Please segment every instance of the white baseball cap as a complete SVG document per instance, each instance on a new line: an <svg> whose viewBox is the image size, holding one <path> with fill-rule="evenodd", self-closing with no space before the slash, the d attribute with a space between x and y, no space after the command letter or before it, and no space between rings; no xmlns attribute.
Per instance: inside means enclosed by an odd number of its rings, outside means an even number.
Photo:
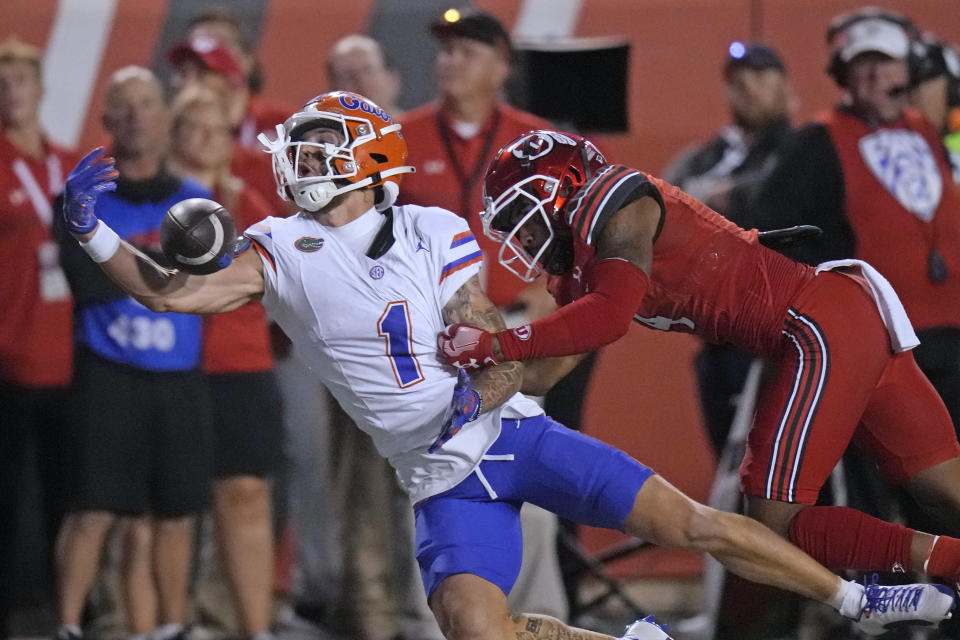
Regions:
<svg viewBox="0 0 960 640"><path fill-rule="evenodd" d="M867 17L854 22L837 35L836 48L843 63L849 62L858 55L868 52L878 52L895 59L906 59L910 48L910 39L905 29L893 21L879 17Z"/></svg>

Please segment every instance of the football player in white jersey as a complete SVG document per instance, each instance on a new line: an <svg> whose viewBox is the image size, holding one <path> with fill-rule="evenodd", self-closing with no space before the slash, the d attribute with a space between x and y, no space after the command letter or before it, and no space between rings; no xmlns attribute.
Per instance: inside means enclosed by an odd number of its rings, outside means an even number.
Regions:
<svg viewBox="0 0 960 640"><path fill-rule="evenodd" d="M303 209L291 218L268 218L245 232L231 265L209 276L197 276L163 268L125 242L94 216L96 194L112 187L112 161L97 150L84 158L68 179L64 211L69 228L94 230L75 235L84 248L122 288L152 310L202 314L226 312L256 298L296 343L313 370L393 466L414 503L417 531L417 555L430 605L447 639L610 638L545 616L511 614L505 599L519 570L521 554L519 508L529 501L577 522L620 530L660 545L708 552L740 576L784 588L831 605L869 632L881 632L886 624L907 621L936 622L950 615L954 598L931 585L866 588L838 577L754 520L701 506L626 454L550 420L518 391L536 388L540 370L571 365L567 361L498 364L471 375L443 364L436 350L436 337L449 323L464 322L495 332L505 325L479 285L480 251L464 219L440 208L393 205L405 167L406 143L389 114L359 95L336 91L316 97L278 128L276 140L261 138L272 154L279 193ZM663 639L667 633L647 619L630 625L624 639Z"/></svg>

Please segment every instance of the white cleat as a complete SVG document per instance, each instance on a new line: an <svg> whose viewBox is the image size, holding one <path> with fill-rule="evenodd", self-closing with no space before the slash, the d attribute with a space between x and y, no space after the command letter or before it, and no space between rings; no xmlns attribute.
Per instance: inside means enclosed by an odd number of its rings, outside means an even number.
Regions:
<svg viewBox="0 0 960 640"><path fill-rule="evenodd" d="M655 621L652 615L636 621L629 626L620 640L674 640L667 633L668 625L659 625Z"/></svg>
<svg viewBox="0 0 960 640"><path fill-rule="evenodd" d="M854 621L856 627L869 636L877 636L898 628L910 626L931 626L951 617L956 601L953 591L948 586L936 584L913 584L890 586L873 584L865 586L864 604L859 618Z"/></svg>

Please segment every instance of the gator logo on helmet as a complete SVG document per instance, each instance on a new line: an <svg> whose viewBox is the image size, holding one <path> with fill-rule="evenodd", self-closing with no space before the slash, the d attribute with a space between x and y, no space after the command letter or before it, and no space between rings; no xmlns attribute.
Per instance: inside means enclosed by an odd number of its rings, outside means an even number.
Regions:
<svg viewBox="0 0 960 640"><path fill-rule="evenodd" d="M339 101L342 106L349 110L359 110L365 113L378 117L385 122L389 122L393 119L384 109L377 107L366 101L348 94L343 94L339 96Z"/></svg>
<svg viewBox="0 0 960 640"><path fill-rule="evenodd" d="M301 252L308 253L316 252L322 248L324 244L324 239L306 236L303 236L296 240L294 244L295 248Z"/></svg>

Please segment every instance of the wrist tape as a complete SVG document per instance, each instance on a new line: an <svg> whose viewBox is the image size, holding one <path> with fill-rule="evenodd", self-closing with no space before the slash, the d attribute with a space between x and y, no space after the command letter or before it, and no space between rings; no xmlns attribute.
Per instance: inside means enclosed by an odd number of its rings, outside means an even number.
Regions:
<svg viewBox="0 0 960 640"><path fill-rule="evenodd" d="M79 242L80 245L93 260L94 262L101 263L105 262L112 258L119 248L120 243L120 239L116 232L109 227L101 220L95 230L93 235L88 242Z"/></svg>

